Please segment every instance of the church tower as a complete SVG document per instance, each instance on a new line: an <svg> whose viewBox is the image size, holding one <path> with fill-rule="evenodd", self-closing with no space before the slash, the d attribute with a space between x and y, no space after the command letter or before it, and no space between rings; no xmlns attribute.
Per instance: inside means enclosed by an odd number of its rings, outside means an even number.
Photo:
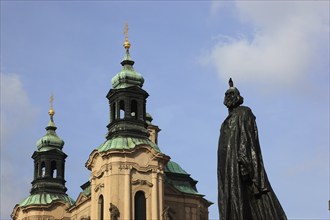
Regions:
<svg viewBox="0 0 330 220"><path fill-rule="evenodd" d="M90 172L89 180L81 185L81 191L75 202L66 194L67 189L65 185L65 160L67 156L63 151L64 142L56 133L56 127L54 121L53 99L51 96L51 106L49 111L50 121L46 129L46 134L37 141L37 149L32 156L34 160L34 177L32 183L31 195L15 206L11 216L15 220L70 220L118 220L122 219L129 220L164 220L185 219L208 220L208 208L212 203L204 198L197 190L197 181L176 162L170 161L170 157L163 153L158 146L158 134L161 129L156 125L152 123L153 119L150 114L146 114L146 103L149 95L143 88L144 79L141 74L137 73L133 67L134 63L129 50L131 46L128 39L128 28L126 24L125 30L124 57L121 63L123 69L112 78L112 87L106 95L109 103L109 121L107 127L106 139L104 143L94 149L89 156L85 166Z"/></svg>
<svg viewBox="0 0 330 220"><path fill-rule="evenodd" d="M113 77L112 82L112 87L106 96L109 101L110 109L110 122L108 126L108 133L106 138L109 139L121 136L124 137L148 138L148 132L146 128L146 100L149 95L142 87L145 79L133 69L134 62L131 57L129 52L130 44L128 40L127 33L124 45L126 51L123 59L121 63L123 70Z"/></svg>
<svg viewBox="0 0 330 220"><path fill-rule="evenodd" d="M34 160L34 177L32 183L31 195L24 200L19 204L15 206L14 210L11 217L15 220L18 219L39 219L39 217L51 219L69 219L70 215L65 210L72 205L74 201L66 194L67 189L65 186L64 170L65 172L65 160L67 156L62 150L65 142L59 137L57 136L56 131L57 128L54 122L54 116L55 112L52 105L53 101L53 96L51 96L50 102L51 104L49 112L50 120L46 128L46 134L37 141L37 150L33 153L32 157Z"/></svg>
<svg viewBox="0 0 330 220"><path fill-rule="evenodd" d="M126 38L124 43L125 53L124 57L121 63L122 70L112 78L112 87L106 96L109 101L110 111L110 121L107 126L108 130L105 142L91 153L90 157L86 163L86 167L91 171L90 181L91 195L91 208L90 219L109 219L162 219L162 215L164 200L164 168L170 159L167 155L163 154L155 143L149 140L149 134L147 129L146 112L146 100L149 94L142 88L144 81L143 77L133 69L134 62L129 53L130 45L127 34L128 27L126 25L125 30Z"/></svg>

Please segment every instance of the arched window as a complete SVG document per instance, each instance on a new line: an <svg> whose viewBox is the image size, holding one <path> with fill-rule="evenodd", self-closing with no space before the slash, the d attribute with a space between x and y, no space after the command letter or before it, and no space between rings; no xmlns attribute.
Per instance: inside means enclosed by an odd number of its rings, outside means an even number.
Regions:
<svg viewBox="0 0 330 220"><path fill-rule="evenodd" d="M51 164L51 177L53 178L57 178L57 172L58 174L56 163L56 161L52 161Z"/></svg>
<svg viewBox="0 0 330 220"><path fill-rule="evenodd" d="M136 119L138 118L138 114L137 101L136 100L132 100L131 103L131 116Z"/></svg>
<svg viewBox="0 0 330 220"><path fill-rule="evenodd" d="M40 172L39 176L44 177L45 177L46 171L46 169L45 162L42 162L40 166L40 170L41 174Z"/></svg>
<svg viewBox="0 0 330 220"><path fill-rule="evenodd" d="M119 108L120 112L119 115L120 119L123 119L125 116L125 104L123 100L119 102Z"/></svg>
<svg viewBox="0 0 330 220"><path fill-rule="evenodd" d="M104 218L104 200L102 195L100 195L98 202L98 220L103 220Z"/></svg>
<svg viewBox="0 0 330 220"><path fill-rule="evenodd" d="M145 193L142 191L138 191L135 195L134 201L135 201L134 209L135 211L135 220L146 220L146 202Z"/></svg>

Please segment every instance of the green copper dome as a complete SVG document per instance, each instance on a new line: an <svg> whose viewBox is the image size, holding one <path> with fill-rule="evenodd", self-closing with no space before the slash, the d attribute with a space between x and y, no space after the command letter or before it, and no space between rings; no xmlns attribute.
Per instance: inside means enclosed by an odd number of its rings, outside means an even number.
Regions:
<svg viewBox="0 0 330 220"><path fill-rule="evenodd" d="M173 161L169 161L166 166L165 168L165 172L180 174L189 175L180 165Z"/></svg>
<svg viewBox="0 0 330 220"><path fill-rule="evenodd" d="M165 175L166 173L165 179L166 183L167 183L171 185L179 191L183 193L196 195L200 195L197 190L196 185L197 181L193 180L190 176L190 174L185 171L179 164L173 161L169 161L165 167Z"/></svg>
<svg viewBox="0 0 330 220"><path fill-rule="evenodd" d="M61 201L65 203L68 203L70 206L74 204L74 200L67 195L63 194L54 194L46 193L43 193L39 194L34 194L29 196L25 199L19 204L20 207L24 207L32 205L49 205L57 201Z"/></svg>
<svg viewBox="0 0 330 220"><path fill-rule="evenodd" d="M132 149L139 145L146 145L150 146L156 150L156 151L161 152L157 145L151 141L149 139L145 138L127 137L119 136L108 140L97 148L98 151L100 152L104 152L110 150L125 150Z"/></svg>
<svg viewBox="0 0 330 220"><path fill-rule="evenodd" d="M123 67L123 69L117 74L112 78L112 85L114 89L118 89L125 88L133 86L137 86L142 87L144 82L144 79L141 74L137 73L133 68L134 62L131 58L128 49L126 49L126 53L121 63Z"/></svg>
<svg viewBox="0 0 330 220"><path fill-rule="evenodd" d="M47 127L46 126L47 133L36 142L39 153L41 151L46 151L54 149L58 149L60 150L62 149L64 145L64 141L60 138L57 135L55 131L57 128L54 123L53 118L51 115L51 119Z"/></svg>

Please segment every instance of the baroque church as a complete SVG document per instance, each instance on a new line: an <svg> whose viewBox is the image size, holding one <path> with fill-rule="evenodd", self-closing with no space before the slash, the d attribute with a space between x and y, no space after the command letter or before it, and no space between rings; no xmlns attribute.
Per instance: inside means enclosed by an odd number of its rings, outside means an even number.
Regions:
<svg viewBox="0 0 330 220"><path fill-rule="evenodd" d="M67 189L65 185L65 160L67 156L63 150L64 142L56 133L57 128L54 122L54 112L52 103L49 112L50 120L46 128L46 134L37 141L37 150L31 155L34 162L34 171L31 191L29 196L15 206L11 214L12 220L132 220L159 220L208 220L208 208L212 203L204 198L197 190L196 186L197 182L183 169L159 148L157 144L158 140L159 126L152 124L152 118L146 111L146 100L149 95L143 88L144 78L132 68L134 64L129 52L130 44L128 40L126 25L126 36L124 44L125 54L121 64L123 69L112 78L112 87L106 96L109 101L110 113L110 120L105 142L91 152L85 165L90 172L90 179L81 185L81 191L76 201L66 194Z"/></svg>

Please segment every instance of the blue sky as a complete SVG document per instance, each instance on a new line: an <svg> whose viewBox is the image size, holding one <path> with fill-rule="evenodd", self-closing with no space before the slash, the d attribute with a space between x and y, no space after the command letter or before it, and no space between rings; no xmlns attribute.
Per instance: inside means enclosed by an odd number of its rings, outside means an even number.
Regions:
<svg viewBox="0 0 330 220"><path fill-rule="evenodd" d="M154 123L162 129L159 135L159 147L198 181L198 191L215 204L210 207L210 219L218 219L217 200L217 148L220 125L227 115L227 108L222 104L224 93L228 87L228 80L231 76L245 101L256 116L265 167L272 185L289 219L327 219L329 215L328 207L329 193L329 1L164 1L1 1L1 219L8 219L14 205L28 196L33 176L33 161L30 156L36 149L36 141L45 134L45 127L49 120L48 111L50 94L54 93L55 122L58 128L57 133L65 142L64 150L68 155L66 163L66 185L70 196L76 199L80 191L80 186L89 179L89 172L84 166L92 150L104 142L109 113L106 95L111 86L111 78L122 69L120 63L124 53L122 45L124 41L123 28L125 23L129 23L130 53L135 62L134 69L145 77L144 89L151 95L147 101L147 110L154 118Z"/></svg>

